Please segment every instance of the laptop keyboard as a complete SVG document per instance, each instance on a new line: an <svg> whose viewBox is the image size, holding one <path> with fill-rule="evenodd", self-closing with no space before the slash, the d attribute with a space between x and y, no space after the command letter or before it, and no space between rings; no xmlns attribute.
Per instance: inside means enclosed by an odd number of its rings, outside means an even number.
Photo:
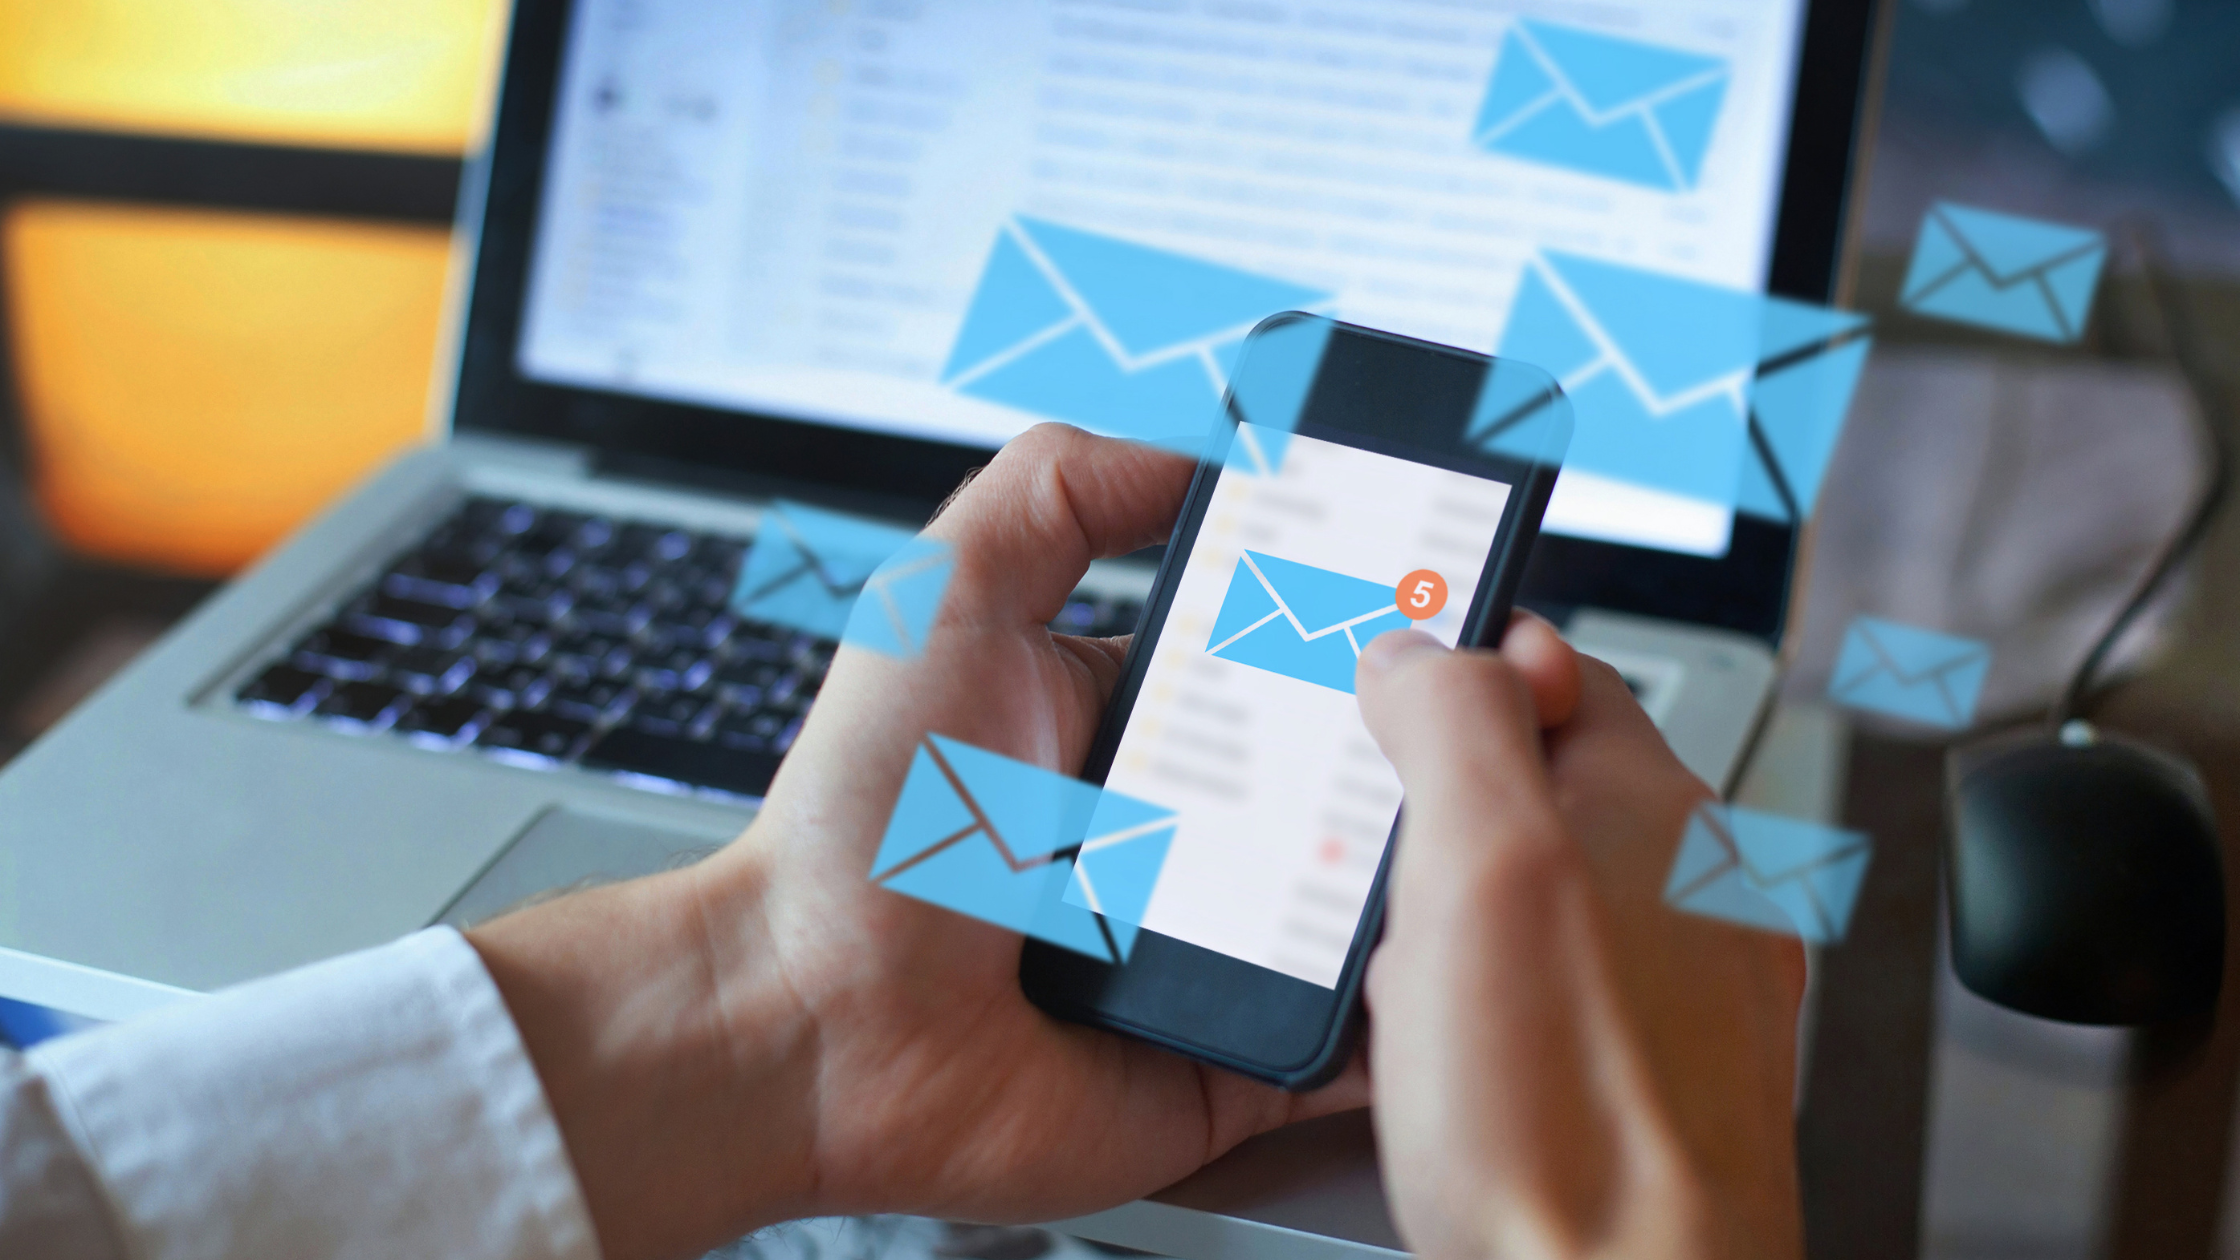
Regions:
<svg viewBox="0 0 2240 1260"><path fill-rule="evenodd" d="M540 769L574 765L658 792L705 791L759 799L802 726L837 647L833 641L736 615L728 605L749 540L487 498L472 498L235 693L236 703L255 715L480 754ZM1110 635L1132 630L1140 604L1081 595L1051 625L1067 633Z"/></svg>

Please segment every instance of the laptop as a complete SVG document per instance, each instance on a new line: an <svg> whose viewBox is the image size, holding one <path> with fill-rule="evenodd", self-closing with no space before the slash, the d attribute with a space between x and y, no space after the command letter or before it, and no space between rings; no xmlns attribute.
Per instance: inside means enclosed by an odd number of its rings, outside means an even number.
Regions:
<svg viewBox="0 0 2240 1260"><path fill-rule="evenodd" d="M1083 329L1110 379L1216 405L1225 355L1260 316L1293 306L1480 351L1496 347L1521 273L1539 250L1653 263L1698 280L1827 301L1834 291L1871 26L1868 0L1661 0L1603 6L1399 4L1390 0L1153 6L1065 0L744 5L713 0L523 0L511 23L493 132L463 182L455 311L433 442L390 465L235 581L0 773L0 995L104 1020L447 922L470 922L550 890L687 863L740 831L813 704L833 642L757 618L735 603L742 563L779 502L914 525L1004 440L1043 419L1101 423L1066 373L1012 369ZM1800 523L1565 474L1523 597L1625 673L1685 760L1715 786L1730 782L1771 693ZM1100 562L1057 624L1085 634L1128 631L1155 562Z"/></svg>

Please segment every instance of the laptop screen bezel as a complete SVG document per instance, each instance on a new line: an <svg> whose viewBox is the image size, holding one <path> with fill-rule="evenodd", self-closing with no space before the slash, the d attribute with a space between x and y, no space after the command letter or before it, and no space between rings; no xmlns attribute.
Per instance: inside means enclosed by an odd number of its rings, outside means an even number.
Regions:
<svg viewBox="0 0 2240 1260"><path fill-rule="evenodd" d="M751 493L780 491L898 515L923 514L990 455L986 448L880 434L771 414L712 408L532 380L520 374L516 352L571 0L520 0L511 25L496 116L487 149L462 190L462 220L471 230L472 282L461 327L451 403L451 424L457 432L518 436L588 448L602 468L629 475ZM1878 0L1810 0L1805 17L1767 288L1778 295L1829 301L1837 283ZM1519 601L1549 611L1589 606L1731 629L1777 643L1785 619L1796 527L1738 515L1727 555L1708 558L1548 534L1542 536Z"/></svg>

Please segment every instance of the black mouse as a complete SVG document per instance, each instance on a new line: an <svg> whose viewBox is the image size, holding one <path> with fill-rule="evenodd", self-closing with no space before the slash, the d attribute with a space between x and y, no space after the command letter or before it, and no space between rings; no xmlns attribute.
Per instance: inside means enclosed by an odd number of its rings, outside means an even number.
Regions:
<svg viewBox="0 0 2240 1260"><path fill-rule="evenodd" d="M1953 966L1966 988L1993 1002L2031 1015L2079 1024L2124 1025L2156 1023L2203 1013L2216 1003L2224 964L2224 890L2215 820L2199 777L2188 764L2168 754L2070 722L2056 734L1954 751L1950 774L1950 838L1945 872Z"/></svg>

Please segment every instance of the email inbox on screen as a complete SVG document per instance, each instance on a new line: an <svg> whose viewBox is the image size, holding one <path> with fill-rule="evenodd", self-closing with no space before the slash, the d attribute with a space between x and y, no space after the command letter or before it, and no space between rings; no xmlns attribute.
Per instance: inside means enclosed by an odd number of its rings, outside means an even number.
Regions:
<svg viewBox="0 0 2240 1260"><path fill-rule="evenodd" d="M1399 781L1361 722L1352 682L1359 652L1375 635L1411 625L1396 604L1395 584L1418 568L1442 573L1452 585L1447 608L1419 625L1446 643L1457 642L1475 581L1501 522L1509 486L1299 435L1292 435L1272 471L1237 464L1223 468L1105 787L1174 809L1175 833L1150 894L1128 909L1105 907L1107 918L1137 914L1143 927L1323 986L1337 982L1401 799Z"/></svg>

